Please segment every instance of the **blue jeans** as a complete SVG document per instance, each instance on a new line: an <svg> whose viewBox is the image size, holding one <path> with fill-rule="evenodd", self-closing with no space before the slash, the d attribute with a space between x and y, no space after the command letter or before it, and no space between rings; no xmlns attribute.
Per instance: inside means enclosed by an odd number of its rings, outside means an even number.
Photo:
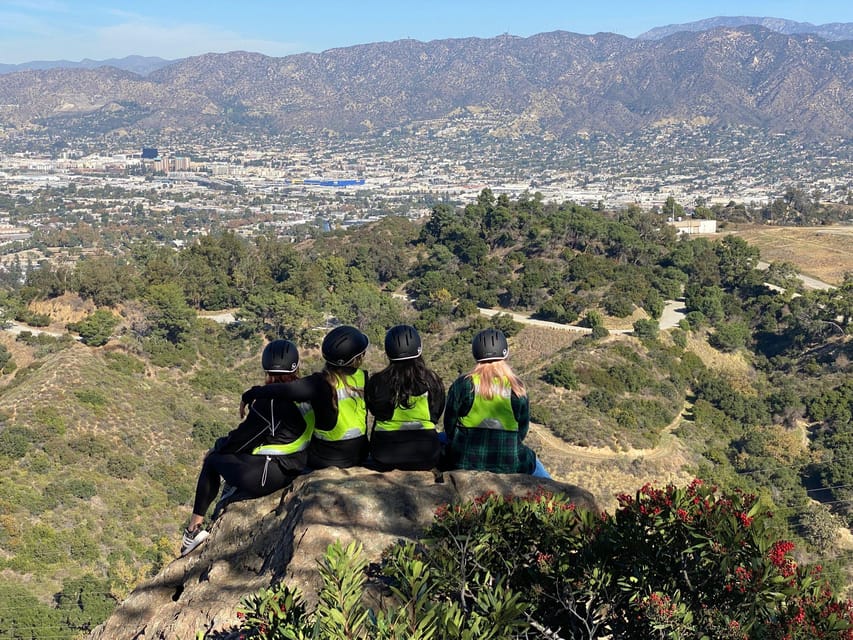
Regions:
<svg viewBox="0 0 853 640"><path fill-rule="evenodd" d="M531 475L535 477L545 478L552 479L550 475L541 462L537 457L535 468Z"/></svg>

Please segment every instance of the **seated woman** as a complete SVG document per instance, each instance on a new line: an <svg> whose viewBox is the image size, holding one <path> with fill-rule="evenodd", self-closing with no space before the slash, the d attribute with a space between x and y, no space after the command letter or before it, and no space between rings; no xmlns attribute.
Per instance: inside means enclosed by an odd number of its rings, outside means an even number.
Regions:
<svg viewBox="0 0 853 640"><path fill-rule="evenodd" d="M438 375L427 367L422 357L422 341L415 327L399 324L388 331L385 338L385 351L390 363L385 369L371 377L365 389L366 408L375 416L370 441L372 465L382 471L393 469L412 470L429 470L438 466L442 447L435 428L444 406L445 394L443 384Z"/></svg>
<svg viewBox="0 0 853 640"><path fill-rule="evenodd" d="M369 449L367 434L367 412L364 399L364 388L368 380L367 372L359 368L369 343L367 336L353 326L340 326L327 333L320 350L326 363L323 370L292 382L252 387L243 394L241 408L254 401L276 399L310 403L314 421L313 435L308 450L308 468L317 469L333 466L342 468L361 465L365 462Z"/></svg>
<svg viewBox="0 0 853 640"><path fill-rule="evenodd" d="M310 408L287 400L270 399L252 403L244 420L228 434L217 440L213 448L205 457L197 483L192 516L182 538L181 556L188 554L209 536L203 526L204 517L220 489L220 478L243 495L257 497L270 494L289 485L305 468L312 429L305 416ZM261 364L268 384L289 382L298 378L299 355L296 345L286 340L275 340L267 345L262 353Z"/></svg>
<svg viewBox="0 0 853 640"><path fill-rule="evenodd" d="M450 468L484 470L500 473L524 473L545 477L550 477L538 461L534 452L522 443L529 430L529 405L525 387L506 362L508 347L506 338L500 330L491 328L477 333L472 342L472 354L477 363L472 371L456 379L449 388L444 417L444 428L449 443L446 465Z"/></svg>

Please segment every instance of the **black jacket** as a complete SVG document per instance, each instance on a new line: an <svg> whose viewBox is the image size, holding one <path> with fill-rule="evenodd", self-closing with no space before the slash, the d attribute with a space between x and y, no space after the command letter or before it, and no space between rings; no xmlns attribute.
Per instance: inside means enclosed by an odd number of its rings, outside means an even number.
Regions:
<svg viewBox="0 0 853 640"><path fill-rule="evenodd" d="M249 406L246 418L233 430L216 441L213 450L219 453L235 453L251 454L256 447L268 444L290 444L304 434L306 423L299 408L294 402L286 400L266 399L253 401ZM295 453L274 457L282 469L300 471L307 465L307 450Z"/></svg>
<svg viewBox="0 0 853 640"><path fill-rule="evenodd" d="M428 470L438 466L441 455L441 447L436 430L377 431L373 429L370 439L370 447L373 466L381 470L397 469L406 470ZM365 388L365 399L368 410L374 417L374 422L388 420L393 416L395 409L394 401L386 377L386 372L382 371L371 377ZM414 397L428 392L428 400L430 420L438 426L445 402L445 393L443 385L437 375L434 378L418 382L412 390Z"/></svg>
<svg viewBox="0 0 853 640"><path fill-rule="evenodd" d="M242 399L244 403L260 400L285 399L297 402L309 402L315 413L315 430L330 430L335 427L338 417L337 405L334 401L335 391L327 381L322 372L317 372L289 383L276 383L252 387L243 394ZM309 449L308 466L313 469L335 466L340 468L362 465L369 454L367 437L361 437L337 442L328 442L313 437ZM352 373L355 369L347 372Z"/></svg>

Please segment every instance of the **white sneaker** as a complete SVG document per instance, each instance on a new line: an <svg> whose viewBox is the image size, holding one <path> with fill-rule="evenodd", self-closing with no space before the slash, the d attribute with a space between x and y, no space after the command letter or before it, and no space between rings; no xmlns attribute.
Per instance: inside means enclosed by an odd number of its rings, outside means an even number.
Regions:
<svg viewBox="0 0 853 640"><path fill-rule="evenodd" d="M200 526L193 531L186 529L183 534L180 553L181 557L185 556L205 541L209 536L209 532Z"/></svg>

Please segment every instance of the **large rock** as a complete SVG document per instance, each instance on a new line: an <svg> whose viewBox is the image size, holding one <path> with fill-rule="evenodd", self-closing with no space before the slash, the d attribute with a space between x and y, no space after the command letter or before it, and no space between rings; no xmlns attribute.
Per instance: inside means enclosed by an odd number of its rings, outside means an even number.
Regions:
<svg viewBox="0 0 853 640"><path fill-rule="evenodd" d="M225 631L237 624L236 607L243 596L283 580L302 589L307 601L314 602L321 583L317 571L317 561L333 541L361 541L367 560L378 560L382 551L399 538L415 539L431 522L437 506L460 500L470 499L487 492L522 495L538 487L570 496L580 506L596 508L592 494L575 486L525 475L500 475L483 472L452 471L437 476L430 472L400 472L379 473L363 468L322 470L300 477L290 489L261 499L232 503L210 528L210 539L187 557L176 559L152 579L138 586L106 622L91 633L91 640L142 639L188 639L203 631L203 637L227 638L233 636Z"/></svg>

